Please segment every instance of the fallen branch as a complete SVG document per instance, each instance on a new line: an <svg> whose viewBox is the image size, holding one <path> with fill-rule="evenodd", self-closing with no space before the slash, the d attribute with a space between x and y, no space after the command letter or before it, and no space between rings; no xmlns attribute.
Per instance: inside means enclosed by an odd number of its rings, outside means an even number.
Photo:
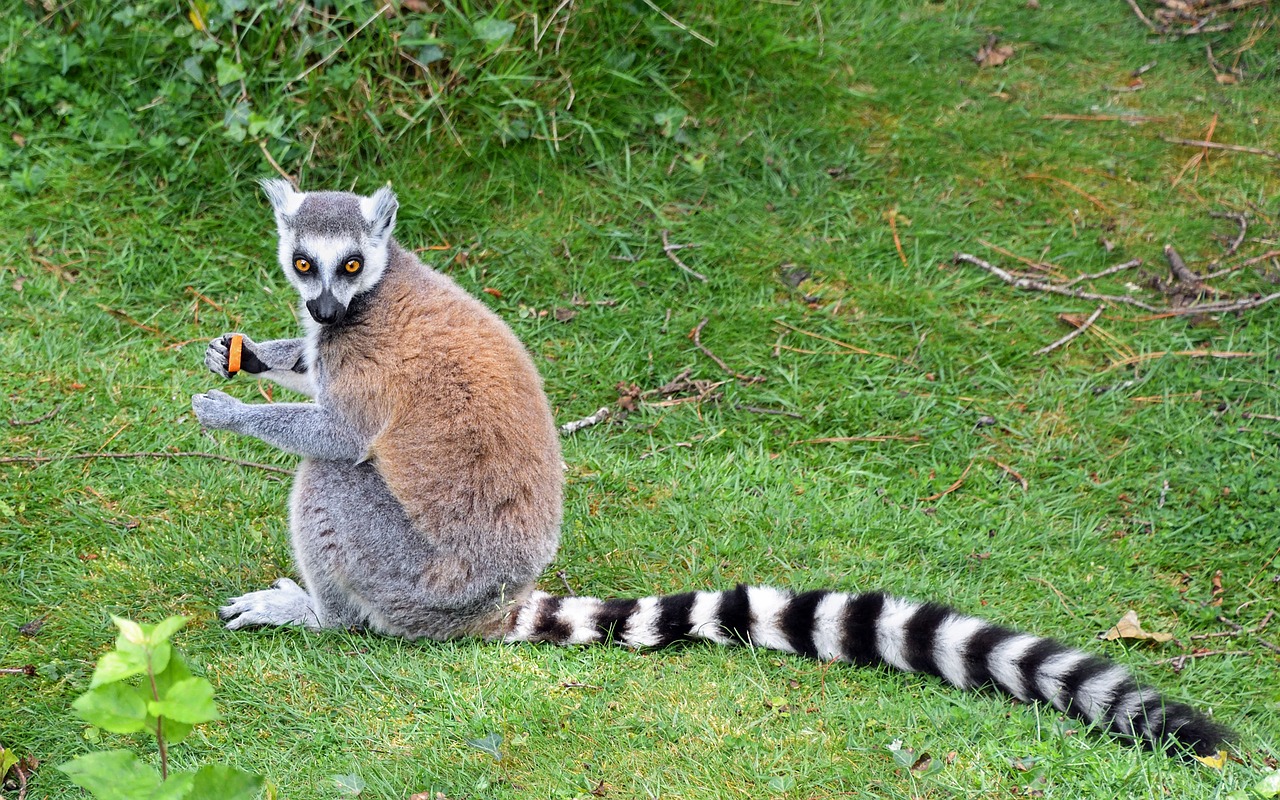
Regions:
<svg viewBox="0 0 1280 800"><path fill-rule="evenodd" d="M1277 159L1280 159L1280 152L1251 147L1200 140L1192 140L1165 136L1161 138L1167 142L1184 146L1196 147L1259 155Z"/></svg>
<svg viewBox="0 0 1280 800"><path fill-rule="evenodd" d="M663 250L667 257L680 268L693 277L703 282L707 282L708 278L704 275L694 270L682 261L679 257L675 255L675 251L689 247L694 247L697 245L687 244L673 244L669 242L669 230L662 230L661 235L663 246Z"/></svg>
<svg viewBox="0 0 1280 800"><path fill-rule="evenodd" d="M1105 277L1139 266L1144 262L1140 259L1133 259L1107 268L1097 273L1082 275L1068 281L1062 284L1063 288L1069 288L1079 283L1098 279Z"/></svg>
<svg viewBox="0 0 1280 800"><path fill-rule="evenodd" d="M0 457L0 464L46 463L68 460L127 459L145 459L196 458L214 460L286 475L294 475L292 470L265 464L237 459L219 454L193 451L149 451L145 452L103 453L76 453L53 456L12 456Z"/></svg>
<svg viewBox="0 0 1280 800"><path fill-rule="evenodd" d="M602 407L592 414L584 418L566 423L559 427L559 431L562 436L568 436L573 434L582 429L596 425L610 418L611 414L609 407Z"/></svg>
<svg viewBox="0 0 1280 800"><path fill-rule="evenodd" d="M1157 31L1158 29L1156 25L1147 17L1138 5L1136 0L1125 0L1138 19L1152 31Z"/></svg>
<svg viewBox="0 0 1280 800"><path fill-rule="evenodd" d="M1082 334L1094 324L1106 307L1105 303L1099 305L1095 311L1082 323L1077 327L1066 335L1054 342L1036 351L1033 355L1039 356L1046 355L1054 350L1067 344ZM1025 481L1021 481L1026 489Z"/></svg>
<svg viewBox="0 0 1280 800"><path fill-rule="evenodd" d="M1071 288L1070 284L1058 284L1023 276L1017 276L970 254L958 253L953 258L953 263L968 263L986 270L1014 288L1030 291L1036 291L1107 303L1116 303L1130 305L1161 316L1181 316L1197 314L1223 313L1253 309L1280 298L1280 292L1258 297L1190 304L1185 306L1161 308L1129 296L1093 293Z"/></svg>
<svg viewBox="0 0 1280 800"><path fill-rule="evenodd" d="M1066 286L1026 277L1018 277L975 256L964 253L957 253L953 258L954 263L968 263L986 270L1014 288L1032 291L1040 291L1074 298L1132 305L1151 312L1158 313L1159 309L1143 301L1128 296L1100 294L1073 289Z"/></svg>
<svg viewBox="0 0 1280 800"><path fill-rule="evenodd" d="M702 329L708 323L708 318L703 318L688 336L700 350L710 358L728 374L739 380L749 384L762 382L766 379L762 376L750 376L737 372L731 368L721 359L701 343L700 337Z"/></svg>

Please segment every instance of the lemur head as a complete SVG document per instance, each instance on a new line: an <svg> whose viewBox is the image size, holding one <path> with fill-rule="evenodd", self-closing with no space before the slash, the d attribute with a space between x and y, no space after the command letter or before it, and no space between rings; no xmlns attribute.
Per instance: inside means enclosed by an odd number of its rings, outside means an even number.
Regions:
<svg viewBox="0 0 1280 800"><path fill-rule="evenodd" d="M374 287L380 280L386 267L398 206L397 198L388 186L368 197L342 192L296 192L286 180L274 179L260 183L273 206L278 229L278 258L287 276L299 292L312 319L323 326L341 322L352 299L357 295Z"/></svg>

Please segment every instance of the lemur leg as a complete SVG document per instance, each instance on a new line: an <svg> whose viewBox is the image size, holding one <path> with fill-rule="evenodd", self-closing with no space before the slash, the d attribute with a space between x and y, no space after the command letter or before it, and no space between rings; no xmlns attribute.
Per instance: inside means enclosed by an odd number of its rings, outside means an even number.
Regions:
<svg viewBox="0 0 1280 800"><path fill-rule="evenodd" d="M347 570L347 559L358 556L338 527L333 508L360 504L363 499L351 496L340 483L327 487L331 472L351 471L353 466L331 462L304 461L298 468L291 500L291 534L295 560L306 589L286 577L278 580L269 589L252 592L233 598L218 611L229 629L269 626L299 625L313 630L364 626L369 616L341 581Z"/></svg>
<svg viewBox="0 0 1280 800"><path fill-rule="evenodd" d="M204 394L192 396L192 408L204 428L227 430L255 437L280 449L308 458L355 463L366 458L369 442L338 415L326 407L313 403L247 404L218 390L212 390Z"/></svg>
<svg viewBox="0 0 1280 800"><path fill-rule="evenodd" d="M212 341L205 352L205 365L215 374L228 379L234 376L228 370L228 360L231 338L235 335L242 336L241 371L257 378L268 379L286 388L314 398L317 392L314 382L308 371L305 355L305 340L301 338L256 343L243 334L228 333Z"/></svg>
<svg viewBox="0 0 1280 800"><path fill-rule="evenodd" d="M412 526L399 502L393 497L373 465L310 460L299 467L291 503L291 524L295 557L314 612L314 624L320 627L364 625L377 632L411 638L444 639L462 635L492 633L513 602L525 595L534 577L528 576L521 585L501 575L486 575L483 569L442 551ZM271 611L257 614L249 624L304 624L281 612L284 622L260 621L287 603L285 597L270 596L276 589L252 593L227 605L232 610L250 603L271 606Z"/></svg>

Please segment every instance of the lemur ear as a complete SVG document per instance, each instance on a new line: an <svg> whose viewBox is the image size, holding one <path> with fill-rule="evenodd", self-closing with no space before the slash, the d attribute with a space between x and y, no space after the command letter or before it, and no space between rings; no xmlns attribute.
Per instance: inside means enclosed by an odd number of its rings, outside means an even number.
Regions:
<svg viewBox="0 0 1280 800"><path fill-rule="evenodd" d="M371 237L376 240L384 241L390 238L395 226L398 203L396 196L388 185L378 190L370 197L362 198L360 202L362 212L371 229Z"/></svg>
<svg viewBox="0 0 1280 800"><path fill-rule="evenodd" d="M279 224L283 225L286 219L293 216L301 205L305 197L304 193L297 192L288 181L281 179L261 179L260 184L272 205Z"/></svg>

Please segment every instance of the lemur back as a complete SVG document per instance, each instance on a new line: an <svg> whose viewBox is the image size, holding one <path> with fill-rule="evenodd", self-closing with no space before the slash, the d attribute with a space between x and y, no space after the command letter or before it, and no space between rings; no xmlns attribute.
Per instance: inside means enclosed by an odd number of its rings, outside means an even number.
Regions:
<svg viewBox="0 0 1280 800"><path fill-rule="evenodd" d="M299 194L281 180L263 183L276 214L281 266L301 295L308 335L303 339L256 343L244 336L243 370L312 396L316 402L248 405L215 390L192 398L202 425L250 435L303 457L295 479L290 514L295 559L306 589L288 579L233 599L219 611L229 628L298 624L313 629L362 625L387 635L439 639L468 635L519 642L660 647L688 639L762 647L827 660L929 672L960 688L992 687L1023 700L1039 700L1124 738L1182 753L1214 754L1227 731L1187 705L1168 702L1112 662L1046 639L1010 630L941 606L885 595L750 587L634 599L561 598L533 590L536 579L555 554L561 517L562 481L559 441L540 379L524 348L503 321L446 277L428 268L392 239L397 203L387 188L367 197L331 192ZM210 344L204 361L213 373L230 378L228 349L234 333Z"/></svg>
<svg viewBox="0 0 1280 800"><path fill-rule="evenodd" d="M558 542L563 474L558 435L536 368L516 337L497 316L448 277L425 267L414 255L393 244L386 274L340 325L322 328L317 334L316 358L323 376L319 400L340 410L356 428L371 438L367 456L418 532L455 553L464 574L470 562L500 562L529 584L553 558Z"/></svg>

